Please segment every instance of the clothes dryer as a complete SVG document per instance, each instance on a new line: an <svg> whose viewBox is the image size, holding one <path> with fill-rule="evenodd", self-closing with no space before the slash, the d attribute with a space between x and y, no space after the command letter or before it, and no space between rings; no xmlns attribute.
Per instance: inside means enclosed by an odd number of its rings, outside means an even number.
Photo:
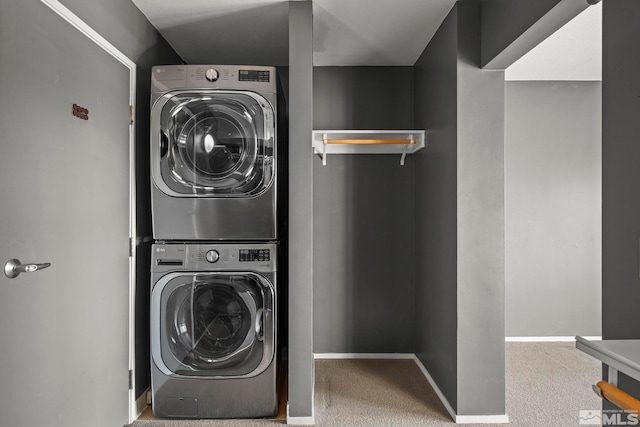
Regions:
<svg viewBox="0 0 640 427"><path fill-rule="evenodd" d="M277 353L276 349L277 311L276 244L186 244L168 243L153 245L152 254L151 326L152 406L154 415L161 418L251 418L273 416L277 411Z"/></svg>
<svg viewBox="0 0 640 427"><path fill-rule="evenodd" d="M160 241L225 240L237 241L274 240L278 238L277 206L278 202L278 155L276 121L277 98L276 70L272 67L200 65L173 65L152 67L151 149L150 154L153 237Z"/></svg>

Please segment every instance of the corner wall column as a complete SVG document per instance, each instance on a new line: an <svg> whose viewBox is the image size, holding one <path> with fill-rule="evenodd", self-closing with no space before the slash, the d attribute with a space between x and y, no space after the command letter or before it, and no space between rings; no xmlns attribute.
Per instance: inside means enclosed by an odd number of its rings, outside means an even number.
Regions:
<svg viewBox="0 0 640 427"><path fill-rule="evenodd" d="M314 410L313 406L314 388L313 331L313 157L312 147L313 105L313 17L311 1L290 1L289 6L289 205L289 329L288 392L287 424L314 424Z"/></svg>

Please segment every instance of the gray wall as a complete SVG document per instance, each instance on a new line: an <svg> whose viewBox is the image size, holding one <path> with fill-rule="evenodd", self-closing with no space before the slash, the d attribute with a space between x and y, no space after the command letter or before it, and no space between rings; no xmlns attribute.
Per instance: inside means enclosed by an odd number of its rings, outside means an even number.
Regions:
<svg viewBox="0 0 640 427"><path fill-rule="evenodd" d="M480 70L481 4L475 0L458 1L458 88L457 92L458 136L457 142L458 252L458 390L457 411L458 415L505 415L504 301L504 71Z"/></svg>
<svg viewBox="0 0 640 427"><path fill-rule="evenodd" d="M427 130L427 148L413 154L415 173L415 237L416 243L415 268L416 334L415 353L430 373L449 403L456 409L457 393L457 200L454 196L457 191L457 7L455 5L414 66L415 104L414 124L416 128Z"/></svg>
<svg viewBox="0 0 640 427"><path fill-rule="evenodd" d="M291 1L289 5L289 145L289 285L289 303L288 412L288 416L305 418L313 416L313 386L314 382L313 337L313 288L313 159L311 145L313 117L312 93L313 89L312 42L313 38L312 1Z"/></svg>
<svg viewBox="0 0 640 427"><path fill-rule="evenodd" d="M640 3L636 0L618 0L603 2L603 172L603 313L603 339L640 339L640 312L637 308L637 303L640 299L639 256L640 216L640 200L638 196L640 181L640 169L637 164L640 157L640 54L638 48L640 44ZM640 384L623 376L620 380L619 387L635 397L640 396Z"/></svg>
<svg viewBox="0 0 640 427"><path fill-rule="evenodd" d="M600 82L506 81L505 98L505 146L506 322L506 336L601 336L601 200L602 86Z"/></svg>
<svg viewBox="0 0 640 427"><path fill-rule="evenodd" d="M128 0L93 0L89 2L78 0L61 0L63 4L134 62L137 66L135 128L136 158L137 220L138 236L151 236L149 187L149 126L151 65L181 63L181 59L151 25L143 14ZM138 253L136 301L136 396L140 396L150 385L149 344L149 291L150 287L149 264L150 244L145 244L138 247Z"/></svg>
<svg viewBox="0 0 640 427"><path fill-rule="evenodd" d="M637 194L640 183L640 168L637 163L640 156L640 56L638 49L640 42L640 3L636 0L619 0L603 3L603 220L603 338L608 339L621 339L640 338L640 313L635 304L640 298L639 258L640 216L640 199Z"/></svg>
<svg viewBox="0 0 640 427"><path fill-rule="evenodd" d="M417 320L416 353L458 415L504 415L504 276L503 123L503 72L479 70L481 15L480 2L459 0L415 65L416 104L415 109L415 126L428 130L429 149L415 156L416 240L416 304Z"/></svg>
<svg viewBox="0 0 640 427"><path fill-rule="evenodd" d="M413 161L409 155L404 166L399 165L399 155L334 155L328 157L326 167L314 156L314 352L319 353L413 353L415 322L413 302L414 296L413 266L414 262ZM315 67L314 72L314 129L413 129L413 75L411 67Z"/></svg>

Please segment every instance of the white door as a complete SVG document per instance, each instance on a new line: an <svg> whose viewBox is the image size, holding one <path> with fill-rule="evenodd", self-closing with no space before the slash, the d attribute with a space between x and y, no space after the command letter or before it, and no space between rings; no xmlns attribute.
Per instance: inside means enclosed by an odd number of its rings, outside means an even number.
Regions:
<svg viewBox="0 0 640 427"><path fill-rule="evenodd" d="M123 65L38 0L0 0L0 269L9 259L18 259L23 263L51 263L49 267L10 279L0 270L0 425L15 427L121 426L128 423L129 217L129 69Z"/></svg>

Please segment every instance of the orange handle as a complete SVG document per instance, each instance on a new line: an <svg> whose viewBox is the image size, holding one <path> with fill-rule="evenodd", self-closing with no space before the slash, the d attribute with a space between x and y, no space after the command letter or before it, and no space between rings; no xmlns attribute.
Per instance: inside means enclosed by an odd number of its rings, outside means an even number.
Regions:
<svg viewBox="0 0 640 427"><path fill-rule="evenodd" d="M613 403L622 409L632 411L636 411L640 414L640 400L636 399L615 386L604 381L599 381L596 385L601 391L602 397Z"/></svg>

